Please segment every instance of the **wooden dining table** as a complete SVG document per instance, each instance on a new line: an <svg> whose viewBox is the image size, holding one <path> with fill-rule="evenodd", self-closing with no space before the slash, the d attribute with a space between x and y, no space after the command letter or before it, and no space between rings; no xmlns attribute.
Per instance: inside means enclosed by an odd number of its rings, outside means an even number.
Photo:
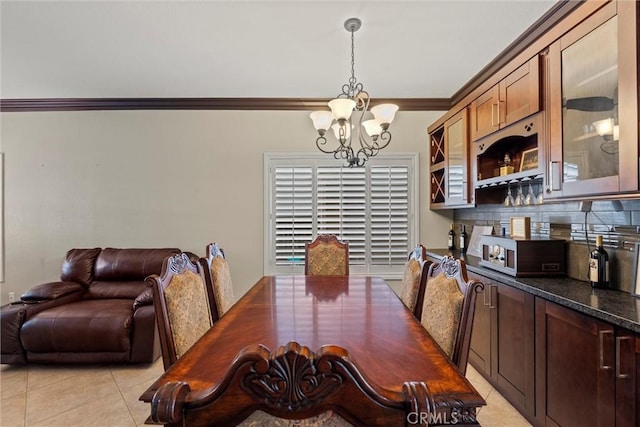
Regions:
<svg viewBox="0 0 640 427"><path fill-rule="evenodd" d="M140 399L150 404L151 420L157 423L192 426L207 425L236 425L257 409L280 418L301 419L332 411L354 425L372 426L435 425L478 425L475 410L486 403L381 277L355 276L289 276L264 276L185 354L148 388Z"/></svg>

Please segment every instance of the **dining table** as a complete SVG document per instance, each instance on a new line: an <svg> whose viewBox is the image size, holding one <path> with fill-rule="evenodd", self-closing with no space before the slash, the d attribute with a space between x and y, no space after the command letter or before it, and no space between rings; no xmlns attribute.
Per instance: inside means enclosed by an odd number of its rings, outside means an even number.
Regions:
<svg viewBox="0 0 640 427"><path fill-rule="evenodd" d="M352 425L363 426L456 425L477 425L476 410L487 403L459 371L385 280L381 277L356 275L338 276L276 275L262 277L180 358L143 393L139 399L150 404L150 419L153 423L181 426L216 426L237 425L258 409L280 419L305 419L330 411Z"/></svg>

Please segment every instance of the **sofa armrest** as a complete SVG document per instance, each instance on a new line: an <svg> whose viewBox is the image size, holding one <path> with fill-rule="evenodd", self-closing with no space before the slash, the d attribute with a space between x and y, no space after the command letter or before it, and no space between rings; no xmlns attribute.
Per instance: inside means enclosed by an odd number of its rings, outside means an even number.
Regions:
<svg viewBox="0 0 640 427"><path fill-rule="evenodd" d="M139 306L141 307L134 311L133 318L133 322L131 346L131 363L150 363L156 360L161 354L159 338L155 316L154 305Z"/></svg>
<svg viewBox="0 0 640 427"><path fill-rule="evenodd" d="M140 307L153 304L153 297L152 290L151 288L147 288L139 295L135 298L133 305L133 310L135 311L136 310Z"/></svg>
<svg viewBox="0 0 640 427"><path fill-rule="evenodd" d="M0 347L1 351L0 358L0 363L15 364L26 364L26 356L20 340L20 329L24 321L26 312L24 304L19 303L2 306L0 313Z"/></svg>
<svg viewBox="0 0 640 427"><path fill-rule="evenodd" d="M21 300L26 303L33 303L50 300L54 300L73 293L82 293L86 290L81 284L74 282L48 282L31 288L21 295Z"/></svg>

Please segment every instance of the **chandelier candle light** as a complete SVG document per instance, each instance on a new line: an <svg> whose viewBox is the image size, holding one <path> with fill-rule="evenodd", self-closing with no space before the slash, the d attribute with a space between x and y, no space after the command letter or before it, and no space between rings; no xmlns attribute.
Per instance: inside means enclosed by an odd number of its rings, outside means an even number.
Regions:
<svg viewBox="0 0 640 427"><path fill-rule="evenodd" d="M335 158L345 160L348 167L361 166L371 157L376 156L378 152L388 146L391 140L391 134L388 129L398 109L398 105L390 104L381 104L371 108L374 119L364 120L368 110L370 101L369 95L364 89L362 83L357 82L354 70L354 34L361 26L361 21L357 18L351 18L344 22L345 29L351 33L351 76L347 84L343 84L342 91L335 99L328 102L331 111L316 111L309 114L319 135L316 141L317 148L326 154L333 154ZM333 131L338 144L334 150L328 148L326 134L329 128ZM352 114L355 110L359 113L357 129L352 123ZM351 144L355 133L360 147ZM365 136L362 127L369 137Z"/></svg>

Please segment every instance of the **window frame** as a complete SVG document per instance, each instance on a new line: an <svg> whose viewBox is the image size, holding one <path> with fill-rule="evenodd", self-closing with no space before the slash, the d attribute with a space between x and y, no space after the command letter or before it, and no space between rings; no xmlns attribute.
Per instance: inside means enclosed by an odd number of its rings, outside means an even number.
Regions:
<svg viewBox="0 0 640 427"><path fill-rule="evenodd" d="M263 269L265 275L292 274L304 274L304 265L275 266L275 250L276 234L274 225L275 193L274 178L275 168L283 166L312 166L313 186L315 194L315 166L341 166L340 160L336 160L332 156L320 153L283 153L265 152L263 172L264 194L263 208L264 228ZM408 166L407 192L408 204L407 208L408 218L407 236L408 240L407 254L418 244L419 236L419 153L397 152L393 153L382 153L366 162L364 167L401 165ZM350 266L350 274L373 275L380 276L387 280L398 280L402 278L404 264L395 266L383 265L372 265L368 262L364 265ZM367 187L367 197L371 197L370 187ZM315 214L317 207L314 199L313 210ZM371 249L367 247L367 252Z"/></svg>

